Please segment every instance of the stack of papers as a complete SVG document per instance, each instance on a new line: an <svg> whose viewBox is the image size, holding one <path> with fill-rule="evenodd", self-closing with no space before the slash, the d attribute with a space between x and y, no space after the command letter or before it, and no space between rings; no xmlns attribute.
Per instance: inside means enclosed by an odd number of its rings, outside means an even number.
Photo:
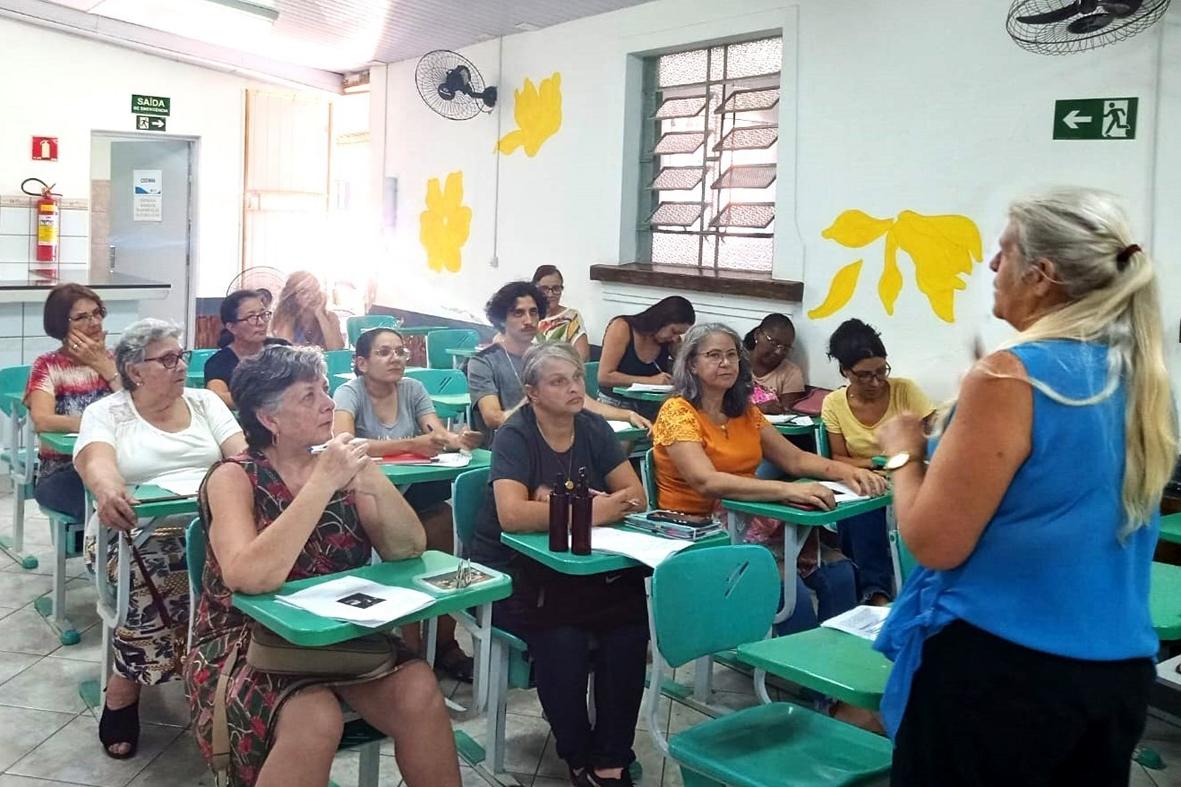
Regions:
<svg viewBox="0 0 1181 787"><path fill-rule="evenodd" d="M412 465L424 465L460 468L468 466L472 458L470 453L444 453L432 458L412 453L403 453L385 456L381 458L382 463L389 464Z"/></svg>
<svg viewBox="0 0 1181 787"><path fill-rule="evenodd" d="M673 539L607 527L592 528L591 545L593 549L614 554L618 554L631 558L654 568L670 556L692 545L691 541Z"/></svg>
<svg viewBox="0 0 1181 787"><path fill-rule="evenodd" d="M765 416L768 422L775 425L813 426L814 422L811 416L794 414L770 414Z"/></svg>
<svg viewBox="0 0 1181 787"><path fill-rule="evenodd" d="M868 495L860 495L842 483L833 481L819 481L818 483L823 486L828 488L834 492L835 501L838 503L858 501L869 499Z"/></svg>
<svg viewBox="0 0 1181 787"><path fill-rule="evenodd" d="M190 470L186 469L172 472L152 480L151 483L176 495L195 496L198 492L200 485L206 474L206 470Z"/></svg>
<svg viewBox="0 0 1181 787"><path fill-rule="evenodd" d="M632 392L671 393L673 386L666 384L651 384L633 383L623 390Z"/></svg>
<svg viewBox="0 0 1181 787"><path fill-rule="evenodd" d="M416 590L384 585L356 577L342 577L284 596L276 597L278 601L323 617L344 621L368 627L376 627L384 625L423 609L433 602L432 596Z"/></svg>
<svg viewBox="0 0 1181 787"><path fill-rule="evenodd" d="M608 420L609 424L615 432L627 431L635 428L628 421Z"/></svg>
<svg viewBox="0 0 1181 787"><path fill-rule="evenodd" d="M890 607L861 605L853 608L846 612L828 619L819 626L838 630L871 641L875 640L890 612Z"/></svg>

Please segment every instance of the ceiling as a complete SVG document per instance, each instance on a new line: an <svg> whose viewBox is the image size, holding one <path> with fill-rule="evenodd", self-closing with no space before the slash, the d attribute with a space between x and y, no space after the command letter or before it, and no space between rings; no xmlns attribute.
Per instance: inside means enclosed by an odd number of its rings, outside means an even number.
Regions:
<svg viewBox="0 0 1181 787"><path fill-rule="evenodd" d="M418 57L433 49L455 49L482 41L641 4L649 0L246 0L275 8L279 14L273 25L260 17L228 8L211 0L49 0L54 5L166 33L285 64L339 73L358 70L376 62L394 62Z"/></svg>

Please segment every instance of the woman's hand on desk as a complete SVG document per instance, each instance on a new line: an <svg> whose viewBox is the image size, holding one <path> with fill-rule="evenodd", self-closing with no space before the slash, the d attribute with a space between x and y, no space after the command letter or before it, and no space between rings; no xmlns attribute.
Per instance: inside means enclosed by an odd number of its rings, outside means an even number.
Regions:
<svg viewBox="0 0 1181 787"><path fill-rule="evenodd" d="M133 509L135 501L126 491L122 485L117 486L113 485L110 487L94 490L97 514L101 523L108 527L122 531L129 531L137 525L138 519Z"/></svg>
<svg viewBox="0 0 1181 787"><path fill-rule="evenodd" d="M372 463L367 454L368 448L367 440L354 440L351 434L343 433L337 435L325 445L324 449L317 458L316 464L309 479L309 483L317 482L335 490L346 488L366 465Z"/></svg>
<svg viewBox="0 0 1181 787"><path fill-rule="evenodd" d="M842 478L836 479L860 495L872 496L879 496L887 492L888 482L884 477L871 470L845 465L841 467L845 471Z"/></svg>
<svg viewBox="0 0 1181 787"><path fill-rule="evenodd" d="M784 492L782 500L786 505L798 505L827 511L836 508L835 497L833 491L817 483L795 483L783 482Z"/></svg>

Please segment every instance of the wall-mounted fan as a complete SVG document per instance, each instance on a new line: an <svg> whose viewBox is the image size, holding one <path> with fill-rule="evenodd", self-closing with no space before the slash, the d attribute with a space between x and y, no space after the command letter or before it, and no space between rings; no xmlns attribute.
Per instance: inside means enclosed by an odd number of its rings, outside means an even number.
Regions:
<svg viewBox="0 0 1181 787"><path fill-rule="evenodd" d="M490 111L495 105L497 97L497 87L486 86L481 75L474 65L460 54L447 50L434 50L424 55L417 64L415 74L417 88L424 102L436 113L451 120L463 120L470 119L485 111Z"/></svg>
<svg viewBox="0 0 1181 787"><path fill-rule="evenodd" d="M1007 33L1024 49L1041 54L1066 54L1085 51L1121 41L1137 34L1153 24L1166 12L1171 0L1013 0L1006 22Z"/></svg>
<svg viewBox="0 0 1181 787"><path fill-rule="evenodd" d="M286 282L287 274L276 268L268 266L252 266L244 270L232 279L226 291L227 295L232 292L241 289L266 290L271 296L272 302L277 299Z"/></svg>

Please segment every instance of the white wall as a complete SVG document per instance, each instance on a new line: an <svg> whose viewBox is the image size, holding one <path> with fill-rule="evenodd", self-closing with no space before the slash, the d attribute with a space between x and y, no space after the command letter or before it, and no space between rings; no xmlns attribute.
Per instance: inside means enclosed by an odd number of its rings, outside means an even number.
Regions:
<svg viewBox="0 0 1181 787"><path fill-rule="evenodd" d="M167 120L169 134L199 137L193 293L197 296L222 294L229 279L239 270L241 247L243 128L244 89L255 85L242 78L0 18L0 52L4 52L4 73L0 80L0 106L4 107L0 130L0 194L18 194L20 181L33 175L53 184L67 198L90 198L91 131L135 132L130 106L132 93L171 97L171 115ZM30 161L30 139L34 134L59 137L59 161L51 163ZM98 170L109 169L109 163L95 162Z"/></svg>
<svg viewBox="0 0 1181 787"><path fill-rule="evenodd" d="M1135 225L1161 262L1166 304L1180 300L1181 278L1171 272L1181 233L1169 219L1181 210L1181 186L1165 173L1181 172L1181 150L1160 144L1160 162L1154 164L1156 113L1161 111L1163 129L1181 122L1181 33L1177 15L1137 39L1083 55L1051 57L1029 54L1010 41L1004 29L1005 4L909 0L804 0L791 4L774 0L662 0L504 40L471 47L464 52L502 92L501 134L512 128L513 92L527 75L536 82L556 71L562 73L563 127L532 160L519 153L500 159L500 185L496 186L497 115L453 123L431 114L416 94L412 62L393 64L372 74L372 134L375 156L384 148L384 174L398 178L397 226L388 233L380 303L424 311L426 301L477 315L491 290L508 279L527 277L538 263L552 262L566 271L568 302L583 309L596 339L610 315L637 309L663 292L588 282L585 271L590 264L619 262L635 223L624 173L635 161L634 141L625 137L629 91L636 91L634 54L690 45L728 35L783 29L785 38L784 114L779 187L796 216L779 209L776 270L801 276L806 286L803 307L689 294L710 318L721 315L742 331L771 307L794 314L799 330L798 345L813 382L832 385L839 379L822 351L828 335L845 317L858 316L881 328L896 371L918 379L935 397L949 395L968 359L968 343L978 331L991 343L1005 332L989 315L992 276L986 269L1010 199L1031 188L1068 183L1108 188L1125 196ZM899 256L906 283L893 317L886 315L876 295L883 245L849 250L819 237L838 213L852 207L886 218L906 209L928 214L960 213L975 219L985 239L984 257L957 301L957 322L951 326L935 317L914 285L913 265ZM429 272L418 236L426 180L463 170L466 202L474 212L460 274ZM1135 141L1071 142L1050 139L1054 99L1138 95L1140 123ZM857 296L836 316L813 322L802 313L821 301L835 269L861 256L866 260ZM1166 308L1166 337L1176 337L1181 305ZM1158 83L1158 44L1165 33L1163 86ZM499 268L491 267L495 227Z"/></svg>

